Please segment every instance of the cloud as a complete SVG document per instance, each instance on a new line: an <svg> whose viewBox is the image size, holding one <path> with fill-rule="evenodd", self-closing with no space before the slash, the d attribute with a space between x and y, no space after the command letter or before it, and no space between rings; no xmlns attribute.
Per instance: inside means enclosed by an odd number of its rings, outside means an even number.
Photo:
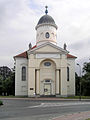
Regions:
<svg viewBox="0 0 90 120"><path fill-rule="evenodd" d="M70 48L74 50L81 50L81 48L84 49L89 48L90 44L90 38L86 38L88 39L84 39L75 43L69 45Z"/></svg>
<svg viewBox="0 0 90 120"><path fill-rule="evenodd" d="M90 45L90 11L90 0L42 0L0 0L0 66L5 64L11 66L9 67L13 66L13 56L22 52L28 49L28 45L31 41L33 45L36 44L36 34L35 27L37 23L41 16L45 14L44 11L45 11L44 6L47 5L49 6L48 10L50 15L54 18L55 21L58 26L57 35L57 41L59 46L62 47L64 43L66 43L70 52L78 57L78 60L80 57L80 59L86 56L88 56L90 55L89 51L90 51L89 43Z"/></svg>

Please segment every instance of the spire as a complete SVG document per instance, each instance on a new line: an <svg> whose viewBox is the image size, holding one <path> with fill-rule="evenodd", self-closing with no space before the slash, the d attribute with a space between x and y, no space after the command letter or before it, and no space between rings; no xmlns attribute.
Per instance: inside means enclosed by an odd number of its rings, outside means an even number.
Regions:
<svg viewBox="0 0 90 120"><path fill-rule="evenodd" d="M47 11L48 6L45 6L46 10L45 9L46 16L48 12L48 9Z"/></svg>

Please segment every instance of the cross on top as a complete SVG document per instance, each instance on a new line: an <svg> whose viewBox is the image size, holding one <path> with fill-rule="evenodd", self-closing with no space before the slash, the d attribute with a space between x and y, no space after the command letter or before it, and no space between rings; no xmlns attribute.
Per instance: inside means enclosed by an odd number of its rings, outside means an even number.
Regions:
<svg viewBox="0 0 90 120"><path fill-rule="evenodd" d="M46 15L48 13L48 9L47 11L48 6L45 6L46 10L45 11Z"/></svg>

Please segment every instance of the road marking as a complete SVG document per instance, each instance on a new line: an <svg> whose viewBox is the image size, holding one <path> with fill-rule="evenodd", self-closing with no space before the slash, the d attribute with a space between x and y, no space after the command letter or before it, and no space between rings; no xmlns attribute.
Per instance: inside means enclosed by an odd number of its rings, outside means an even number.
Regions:
<svg viewBox="0 0 90 120"><path fill-rule="evenodd" d="M42 108L47 107L54 107L57 106L55 107L60 106L65 106L78 105L87 105L85 104L90 105L90 102L82 102L70 103L54 103L50 102L52 103L41 103L40 105L32 106L27 107L27 108L31 108L42 107Z"/></svg>
<svg viewBox="0 0 90 120"><path fill-rule="evenodd" d="M41 105L32 106L26 107L29 108L34 108L43 106L44 103L39 104Z"/></svg>

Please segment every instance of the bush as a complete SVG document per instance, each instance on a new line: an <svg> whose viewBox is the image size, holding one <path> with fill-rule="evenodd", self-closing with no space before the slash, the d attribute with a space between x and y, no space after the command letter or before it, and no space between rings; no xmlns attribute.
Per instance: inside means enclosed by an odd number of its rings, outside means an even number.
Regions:
<svg viewBox="0 0 90 120"><path fill-rule="evenodd" d="M3 103L4 102L0 101L0 105L3 105Z"/></svg>

